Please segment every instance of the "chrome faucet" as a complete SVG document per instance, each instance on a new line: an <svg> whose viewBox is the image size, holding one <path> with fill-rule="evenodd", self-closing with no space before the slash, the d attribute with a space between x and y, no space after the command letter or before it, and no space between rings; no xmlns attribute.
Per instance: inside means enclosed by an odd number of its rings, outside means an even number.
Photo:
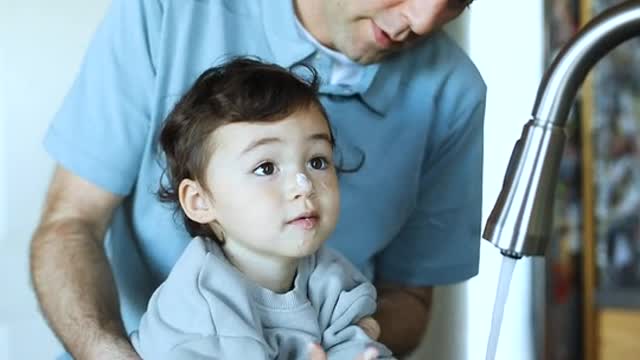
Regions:
<svg viewBox="0 0 640 360"><path fill-rule="evenodd" d="M565 141L565 126L570 109L580 86L593 66L605 55L623 42L635 36L640 36L640 0L630 0L610 8L592 20L562 49L546 72L538 90L531 118L524 127L521 137L516 143L505 176L502 189L485 227L483 237L500 249L503 255L518 258L525 256L541 256L545 253L551 232L553 201L559 167Z"/></svg>

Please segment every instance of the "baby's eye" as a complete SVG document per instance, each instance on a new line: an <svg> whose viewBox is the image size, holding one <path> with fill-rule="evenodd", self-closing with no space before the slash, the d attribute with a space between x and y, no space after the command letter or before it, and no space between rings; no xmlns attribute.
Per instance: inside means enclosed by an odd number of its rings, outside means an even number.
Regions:
<svg viewBox="0 0 640 360"><path fill-rule="evenodd" d="M327 159L323 157L313 157L309 162L309 164L313 169L318 170L322 170L327 168L329 164Z"/></svg>
<svg viewBox="0 0 640 360"><path fill-rule="evenodd" d="M253 173L259 176L267 176L272 175L275 171L275 165L271 162L265 162L261 164L255 169L254 169Z"/></svg>

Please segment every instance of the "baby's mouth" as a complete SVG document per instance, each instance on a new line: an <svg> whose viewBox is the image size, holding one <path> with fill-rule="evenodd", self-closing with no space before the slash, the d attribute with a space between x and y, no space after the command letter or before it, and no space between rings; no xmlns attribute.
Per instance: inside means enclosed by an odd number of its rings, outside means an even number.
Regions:
<svg viewBox="0 0 640 360"><path fill-rule="evenodd" d="M319 220L319 217L316 212L306 212L287 222L288 225L298 226L305 230L310 230L316 227Z"/></svg>

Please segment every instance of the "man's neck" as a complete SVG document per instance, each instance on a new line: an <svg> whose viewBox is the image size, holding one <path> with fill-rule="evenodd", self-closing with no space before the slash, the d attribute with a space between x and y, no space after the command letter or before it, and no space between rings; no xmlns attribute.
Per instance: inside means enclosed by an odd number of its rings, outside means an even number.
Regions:
<svg viewBox="0 0 640 360"><path fill-rule="evenodd" d="M334 47L330 39L324 11L322 10L323 1L311 0L292 0L294 3L295 14L302 25L315 39L323 45L329 48L333 48Z"/></svg>

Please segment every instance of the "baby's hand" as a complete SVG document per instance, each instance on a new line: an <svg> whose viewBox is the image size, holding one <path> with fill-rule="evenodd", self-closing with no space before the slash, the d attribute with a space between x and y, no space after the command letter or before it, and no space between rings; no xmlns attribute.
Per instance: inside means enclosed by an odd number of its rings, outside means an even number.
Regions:
<svg viewBox="0 0 640 360"><path fill-rule="evenodd" d="M326 354L320 345L314 343L309 345L309 360L327 360ZM378 356L378 350L374 348L367 348L364 352L355 358L354 360L375 360Z"/></svg>

